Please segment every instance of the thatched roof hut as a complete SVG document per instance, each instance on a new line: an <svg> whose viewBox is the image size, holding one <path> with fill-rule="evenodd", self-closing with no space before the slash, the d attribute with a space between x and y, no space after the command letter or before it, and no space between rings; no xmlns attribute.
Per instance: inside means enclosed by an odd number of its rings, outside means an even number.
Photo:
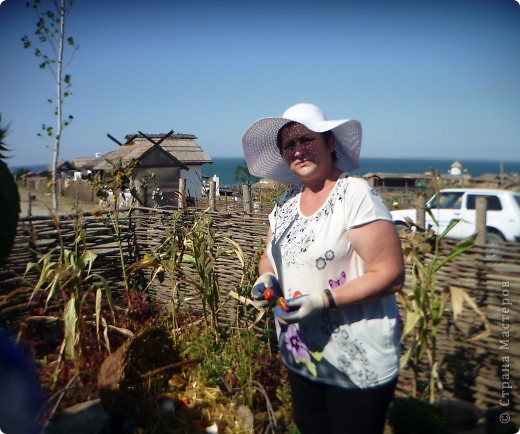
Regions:
<svg viewBox="0 0 520 434"><path fill-rule="evenodd" d="M188 196L200 197L202 188L202 166L213 162L196 141L197 136L189 134L170 133L164 134L145 134L140 133L125 136L125 143L119 143L119 147L95 159L88 164L93 172L102 172L112 169L112 164L120 160L124 163L135 159L139 164L133 173L134 180L142 178L150 172L154 172L156 184L153 188L158 188L168 196L173 196L178 187L180 177L186 179L186 188Z"/></svg>
<svg viewBox="0 0 520 434"><path fill-rule="evenodd" d="M158 134L146 135L146 137L140 134L134 135L128 135L124 138L128 141L124 146L134 145L135 146L143 145L147 143L150 144L149 138L157 142L161 140L160 146L185 165L189 166L207 164L213 163L212 159L208 156L196 141L197 137L195 135L187 134L177 134L173 133L164 138L165 134Z"/></svg>

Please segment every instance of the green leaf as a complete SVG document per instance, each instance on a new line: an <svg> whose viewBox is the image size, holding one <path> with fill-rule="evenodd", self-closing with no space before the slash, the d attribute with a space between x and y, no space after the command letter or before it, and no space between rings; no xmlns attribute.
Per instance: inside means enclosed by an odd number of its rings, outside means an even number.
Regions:
<svg viewBox="0 0 520 434"><path fill-rule="evenodd" d="M317 375L317 368L315 364L311 361L304 358L299 358L294 360L298 363L303 363L314 377L318 376Z"/></svg>
<svg viewBox="0 0 520 434"><path fill-rule="evenodd" d="M64 343L65 353L69 360L75 360L75 347L77 340L76 334L77 314L75 304L75 299L73 295L72 295L70 300L67 303L64 312L63 316L64 322Z"/></svg>
<svg viewBox="0 0 520 434"><path fill-rule="evenodd" d="M193 265L197 264L197 262L193 256L189 254L184 254L183 258L183 262Z"/></svg>
<svg viewBox="0 0 520 434"><path fill-rule="evenodd" d="M462 240L455 245L450 251L446 257L437 264L434 268L434 272L438 271L447 263L457 256L465 252L473 247L476 237L476 233L474 235Z"/></svg>
<svg viewBox="0 0 520 434"><path fill-rule="evenodd" d="M59 284L59 275L56 274L51 282L48 286L47 289L49 290L47 296L45 306L46 310L50 301L54 295Z"/></svg>
<svg viewBox="0 0 520 434"><path fill-rule="evenodd" d="M316 351L311 350L309 351L310 353L312 358L319 362L320 361L323 359L323 351Z"/></svg>
<svg viewBox="0 0 520 434"><path fill-rule="evenodd" d="M80 257L79 266L81 270L83 270L87 267L87 274L91 273L92 266L98 255L91 251L86 250Z"/></svg>
<svg viewBox="0 0 520 434"><path fill-rule="evenodd" d="M403 369L405 368L412 354L413 348L413 346L411 346L406 352L406 353L401 356L400 363L400 368Z"/></svg>
<svg viewBox="0 0 520 434"><path fill-rule="evenodd" d="M430 217L434 223L435 226L438 226L438 222L433 213L431 209L427 207L426 206L425 211Z"/></svg>
<svg viewBox="0 0 520 434"><path fill-rule="evenodd" d="M406 314L406 318L405 323L403 329L402 335L403 339L406 336L415 329L415 327L421 318L422 315L418 312L408 311Z"/></svg>
<svg viewBox="0 0 520 434"><path fill-rule="evenodd" d="M92 274L92 277L97 279L102 284L105 295L107 299L107 302L112 313L114 312L113 307L113 302L111 290L108 281L102 276L98 274Z"/></svg>
<svg viewBox="0 0 520 434"><path fill-rule="evenodd" d="M95 316L96 330L96 334L99 335L100 318L101 312L102 291L101 288L97 288L96 294L95 307Z"/></svg>
<svg viewBox="0 0 520 434"><path fill-rule="evenodd" d="M439 239L443 239L461 220L462 219L451 219L448 225L443 232L439 235L438 236Z"/></svg>

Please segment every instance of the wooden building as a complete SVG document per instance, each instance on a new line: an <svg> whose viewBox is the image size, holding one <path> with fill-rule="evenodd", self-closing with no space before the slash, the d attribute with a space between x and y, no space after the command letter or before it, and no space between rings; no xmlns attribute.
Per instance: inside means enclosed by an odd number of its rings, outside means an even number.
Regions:
<svg viewBox="0 0 520 434"><path fill-rule="evenodd" d="M145 134L141 133L125 136L125 143L119 143L119 147L91 161L86 167L96 173L112 169L112 163L119 161L128 162L134 159L139 163L132 173L133 182L141 183L153 172L154 182L147 185L148 192L147 203L152 204L151 197L154 191L160 191L160 201L156 194L153 199L161 205L175 205L179 184L179 178L186 179L186 192L188 197L196 198L201 196L202 186L202 168L204 164L209 164L213 162L196 141L197 136L189 134L170 133L166 134Z"/></svg>
<svg viewBox="0 0 520 434"><path fill-rule="evenodd" d="M417 188L422 188L426 186L431 178L431 174L429 173L424 174L404 173L399 173L369 172L362 176L368 183L374 187L381 189L382 188L394 188L398 189Z"/></svg>

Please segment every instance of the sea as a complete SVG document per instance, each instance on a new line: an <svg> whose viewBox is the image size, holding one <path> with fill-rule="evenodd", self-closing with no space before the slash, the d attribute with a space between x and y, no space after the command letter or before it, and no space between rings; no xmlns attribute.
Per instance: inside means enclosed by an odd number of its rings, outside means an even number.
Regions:
<svg viewBox="0 0 520 434"><path fill-rule="evenodd" d="M361 176L370 172L399 173L411 173L420 174L435 169L437 173L447 173L455 161L461 162L463 173L469 173L473 178L488 173L500 174L501 170L505 173L520 173L520 161L507 161L502 163L498 161L478 160L469 160L408 158L404 159L367 157L361 158L360 167L352 172L353 175ZM216 174L219 178L221 185L232 185L237 183L234 176L237 166L246 166L245 160L240 157L213 157L213 164L203 166L203 171L204 175L211 177Z"/></svg>
<svg viewBox="0 0 520 434"><path fill-rule="evenodd" d="M435 169L437 173L448 173L451 166L456 160L452 159L402 158L404 159L392 158L361 157L360 167L352 172L353 175L361 176L370 172L399 173L423 173ZM462 166L463 173L469 173L473 178L488 173L500 174L502 170L504 173L520 173L520 161L505 161L503 162L486 160L458 159ZM246 167L245 160L241 157L212 157L214 163L203 166L203 174L208 177L212 177L217 175L222 186L236 184L235 173L238 166ZM16 166L10 167L11 171L15 172L20 169L26 169L37 172L46 168L50 164L42 164L38 165Z"/></svg>

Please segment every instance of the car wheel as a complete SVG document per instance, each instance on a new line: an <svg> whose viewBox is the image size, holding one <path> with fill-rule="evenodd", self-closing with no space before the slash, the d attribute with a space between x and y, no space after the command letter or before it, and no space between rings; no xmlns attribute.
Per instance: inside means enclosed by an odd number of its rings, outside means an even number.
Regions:
<svg viewBox="0 0 520 434"><path fill-rule="evenodd" d="M410 229L405 224L401 223L396 223L395 226L396 230L398 234L401 234L401 232Z"/></svg>
<svg viewBox="0 0 520 434"><path fill-rule="evenodd" d="M490 231L486 232L486 244L498 244L504 242L504 239L501 234L500 234L496 232L488 232Z"/></svg>
<svg viewBox="0 0 520 434"><path fill-rule="evenodd" d="M502 259L502 254L500 246L505 241L500 233L488 231L486 234L486 252L485 256L486 260L498 262Z"/></svg>

